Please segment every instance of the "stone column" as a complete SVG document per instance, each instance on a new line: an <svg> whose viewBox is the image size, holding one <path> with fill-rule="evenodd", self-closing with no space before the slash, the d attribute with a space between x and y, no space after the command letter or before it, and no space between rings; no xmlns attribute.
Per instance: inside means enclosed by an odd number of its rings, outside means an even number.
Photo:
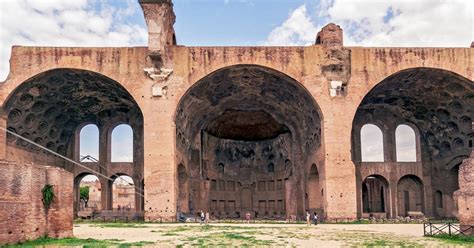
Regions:
<svg viewBox="0 0 474 248"><path fill-rule="evenodd" d="M471 226L474 226L474 149L469 158L464 160L459 169L459 187L460 189L454 192L454 198L458 208L458 217L461 225L461 229L465 229ZM470 229L469 234L474 235L474 230Z"/></svg>

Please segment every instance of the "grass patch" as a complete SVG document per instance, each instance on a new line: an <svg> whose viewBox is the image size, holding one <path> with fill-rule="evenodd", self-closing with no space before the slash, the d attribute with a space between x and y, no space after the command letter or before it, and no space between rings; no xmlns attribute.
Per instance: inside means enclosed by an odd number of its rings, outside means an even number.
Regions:
<svg viewBox="0 0 474 248"><path fill-rule="evenodd" d="M385 233L378 233L363 231L351 231L347 230L342 233L336 233L325 238L327 240L334 240L341 241L347 244L358 246L373 247L418 247L423 246L423 242L419 242L419 240L409 239L411 238L400 236L396 236L391 234Z"/></svg>
<svg viewBox="0 0 474 248"><path fill-rule="evenodd" d="M28 247L51 246L78 246L95 248L104 247L114 246L118 247L123 248L134 246L143 246L149 244L153 244L153 242L149 242L145 241L130 243L120 243L124 240L113 239L107 240L85 239L73 238L75 237L58 239L47 237L43 237L38 239L11 245L6 245L5 247Z"/></svg>
<svg viewBox="0 0 474 248"><path fill-rule="evenodd" d="M274 242L270 240L261 240L256 238L252 236L247 236L240 233L222 232L223 233L210 234L199 236L189 237L185 239L185 243L194 246L268 246L274 244Z"/></svg>
<svg viewBox="0 0 474 248"><path fill-rule="evenodd" d="M141 242L127 243L121 243L117 246L120 248L125 248L132 247L149 245L154 244L154 242L144 241L139 241Z"/></svg>
<svg viewBox="0 0 474 248"><path fill-rule="evenodd" d="M415 244L410 242L390 240L378 239L374 239L376 240L372 240L364 242L362 245L368 247L418 247L422 245L418 244Z"/></svg>
<svg viewBox="0 0 474 248"><path fill-rule="evenodd" d="M191 231L192 228L187 226L182 226L175 228L166 232L163 234L161 235L164 236L177 236L182 232L186 232Z"/></svg>
<svg viewBox="0 0 474 248"><path fill-rule="evenodd" d="M445 234L443 235L438 235L432 236L432 238L439 239L449 244L456 244L473 245L474 247L474 236L470 236L450 235Z"/></svg>

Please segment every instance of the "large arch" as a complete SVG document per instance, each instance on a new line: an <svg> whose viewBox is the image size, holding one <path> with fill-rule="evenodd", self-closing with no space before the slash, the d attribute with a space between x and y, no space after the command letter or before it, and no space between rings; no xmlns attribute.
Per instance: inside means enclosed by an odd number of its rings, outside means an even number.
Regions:
<svg viewBox="0 0 474 248"><path fill-rule="evenodd" d="M8 129L70 159L80 162L79 155L80 149L80 130L87 124L95 124L99 130L99 153L100 161L85 163L83 165L101 174L111 176L108 172L110 163L110 143L108 138L109 130L118 122L130 125L134 130L134 141L137 145L133 163L123 164L118 165L118 169L131 167L126 171L133 171L133 177L140 181L143 177L143 115L138 105L129 92L119 83L105 76L95 72L80 69L58 68L43 72L28 79L11 92L2 109L5 114ZM20 160L30 160L64 168L78 178L91 171L68 162L21 140L11 135L7 135L7 153L10 157ZM103 200L101 209L111 209L111 203L107 200ZM110 185L102 183L102 190L107 193L111 190ZM79 183L75 182L71 187L75 187L74 191L77 196Z"/></svg>
<svg viewBox="0 0 474 248"><path fill-rule="evenodd" d="M472 81L455 73L445 70L430 68L412 68L400 71L386 78L376 85L362 100L357 110L353 121L352 138L352 156L358 171L356 175L360 176L362 171L369 170L374 173L384 173L388 170L395 177L400 178L406 175L415 173L429 187L423 203L425 216L434 216L433 201L434 188L441 190L446 195L452 195L456 189L457 179L449 171L460 157L467 157L470 151L469 146L469 137L472 136L471 124L474 119L474 85ZM369 122L379 124L387 135L383 145L386 155L385 162L368 164L361 161L359 144L360 138L358 131L362 125ZM404 161L397 162L396 145L396 129L399 124L408 124L415 132L416 143L416 160ZM453 203L446 203L447 206L453 206ZM453 197L445 197L451 201ZM451 213L451 209L444 212ZM397 204L392 205L397 209Z"/></svg>
<svg viewBox="0 0 474 248"><path fill-rule="evenodd" d="M306 165L312 164L316 157L322 155L322 114L313 97L299 82L282 73L269 68L255 65L234 65L213 72L201 79L190 88L180 100L175 114L177 162L187 164L190 189L190 198L195 210L211 210L211 214L218 216L238 216L243 211L250 211L253 215L272 217L294 215L303 215L305 206L304 194L306 190L304 177Z"/></svg>

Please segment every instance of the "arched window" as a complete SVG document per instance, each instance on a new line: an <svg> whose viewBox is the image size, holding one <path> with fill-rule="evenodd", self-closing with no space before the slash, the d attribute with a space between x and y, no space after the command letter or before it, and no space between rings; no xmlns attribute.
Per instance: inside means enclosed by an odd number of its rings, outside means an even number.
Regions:
<svg viewBox="0 0 474 248"><path fill-rule="evenodd" d="M133 162L133 130L128 124L122 124L115 127L112 132L111 137L111 162Z"/></svg>
<svg viewBox="0 0 474 248"><path fill-rule="evenodd" d="M396 129L395 136L396 134L396 150L397 162L416 162L417 160L416 140L416 136L415 131L411 127L407 125L401 124Z"/></svg>
<svg viewBox="0 0 474 248"><path fill-rule="evenodd" d="M80 138L79 136L80 145L79 158L81 162L97 162L99 159L99 130L97 126L93 124L88 124L83 127L80 132Z"/></svg>
<svg viewBox="0 0 474 248"><path fill-rule="evenodd" d="M269 173L273 173L275 171L274 166L273 162L272 164L271 162L269 165L268 163L268 171Z"/></svg>
<svg viewBox="0 0 474 248"><path fill-rule="evenodd" d="M365 124L361 129L361 157L363 162L383 162L384 160L383 140L383 136L382 132L378 126L371 124Z"/></svg>

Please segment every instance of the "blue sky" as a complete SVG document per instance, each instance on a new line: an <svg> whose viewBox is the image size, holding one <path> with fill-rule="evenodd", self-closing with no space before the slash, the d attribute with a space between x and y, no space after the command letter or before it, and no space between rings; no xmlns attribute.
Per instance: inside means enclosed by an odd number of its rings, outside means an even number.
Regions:
<svg viewBox="0 0 474 248"><path fill-rule="evenodd" d="M309 6L315 6L315 2L311 2L298 0L272 0L250 1L228 1L230 2L204 0L198 1L184 0L174 2L177 19L175 27L178 43L189 45L219 45L217 46L238 45L248 46L255 45L263 45L271 31L283 23L287 18L289 13L305 3Z"/></svg>

